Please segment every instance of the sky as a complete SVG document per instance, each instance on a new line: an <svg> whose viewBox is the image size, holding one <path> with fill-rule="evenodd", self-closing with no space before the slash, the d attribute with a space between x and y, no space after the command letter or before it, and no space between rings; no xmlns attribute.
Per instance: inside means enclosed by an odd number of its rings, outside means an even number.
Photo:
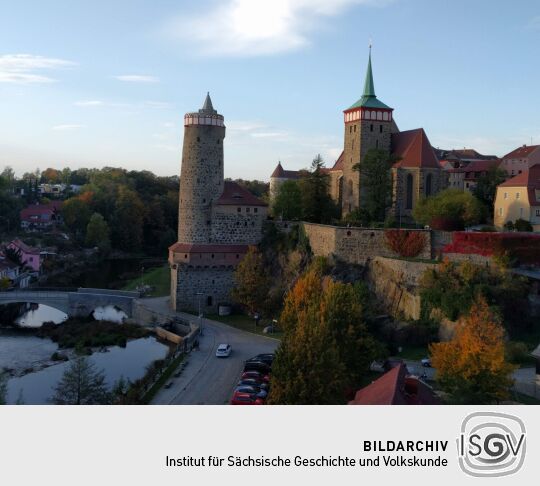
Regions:
<svg viewBox="0 0 540 486"><path fill-rule="evenodd" d="M288 169L306 168L319 152L330 167L343 147L343 111L361 97L370 41L377 98L392 107L400 130L424 127L434 148L474 148L483 153L502 155L522 144L540 143L540 2L536 0L205 0L94 0L90 3L68 0L0 0L0 168L10 164L19 174L41 168L121 166L134 171L148 169L160 175L178 175L180 170L184 113L199 110L209 90L215 108L224 115L227 128L225 144L225 169L226 177L267 180L279 160Z"/></svg>

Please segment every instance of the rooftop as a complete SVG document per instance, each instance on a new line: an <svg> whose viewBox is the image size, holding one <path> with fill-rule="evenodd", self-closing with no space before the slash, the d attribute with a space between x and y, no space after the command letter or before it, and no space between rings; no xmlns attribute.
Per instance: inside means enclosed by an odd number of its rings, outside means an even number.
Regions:
<svg viewBox="0 0 540 486"><path fill-rule="evenodd" d="M504 156L503 159L507 159L524 158L528 157L533 152L540 147L539 145L534 145L526 146L528 145L524 145L512 151Z"/></svg>
<svg viewBox="0 0 540 486"><path fill-rule="evenodd" d="M435 168L440 169L439 162L424 130L421 128L392 134L392 153L400 159L393 166L397 168Z"/></svg>
<svg viewBox="0 0 540 486"><path fill-rule="evenodd" d="M267 206L266 203L255 196L245 188L232 181L224 181L224 189L222 194L215 204L222 205L256 206Z"/></svg>

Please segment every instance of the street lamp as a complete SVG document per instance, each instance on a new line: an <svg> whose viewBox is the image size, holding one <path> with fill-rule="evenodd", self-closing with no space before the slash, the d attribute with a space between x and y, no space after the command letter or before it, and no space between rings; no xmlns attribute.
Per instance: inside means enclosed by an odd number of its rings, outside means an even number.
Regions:
<svg viewBox="0 0 540 486"><path fill-rule="evenodd" d="M198 297L198 308L199 328L199 332L202 337L203 334L203 324L202 320L201 303L201 296L204 294L201 292L197 292L196 294Z"/></svg>

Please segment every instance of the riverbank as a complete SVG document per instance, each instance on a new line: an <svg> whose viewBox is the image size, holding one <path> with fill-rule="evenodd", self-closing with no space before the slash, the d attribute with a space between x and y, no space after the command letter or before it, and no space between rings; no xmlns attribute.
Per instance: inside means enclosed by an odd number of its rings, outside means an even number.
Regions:
<svg viewBox="0 0 540 486"><path fill-rule="evenodd" d="M170 295L170 270L168 264L160 267L149 269L144 271L144 274L138 276L127 283L122 290L133 291L139 287L148 286L153 289L144 296L151 297L161 297Z"/></svg>

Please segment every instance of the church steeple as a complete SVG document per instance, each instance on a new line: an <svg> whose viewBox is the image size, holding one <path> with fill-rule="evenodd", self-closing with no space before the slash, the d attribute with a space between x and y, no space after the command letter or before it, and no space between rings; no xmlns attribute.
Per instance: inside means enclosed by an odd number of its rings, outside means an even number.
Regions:
<svg viewBox="0 0 540 486"><path fill-rule="evenodd" d="M363 97L376 97L374 86L373 76L372 72L371 55L371 46L370 44L369 53L369 57L368 64L365 81L364 88Z"/></svg>

